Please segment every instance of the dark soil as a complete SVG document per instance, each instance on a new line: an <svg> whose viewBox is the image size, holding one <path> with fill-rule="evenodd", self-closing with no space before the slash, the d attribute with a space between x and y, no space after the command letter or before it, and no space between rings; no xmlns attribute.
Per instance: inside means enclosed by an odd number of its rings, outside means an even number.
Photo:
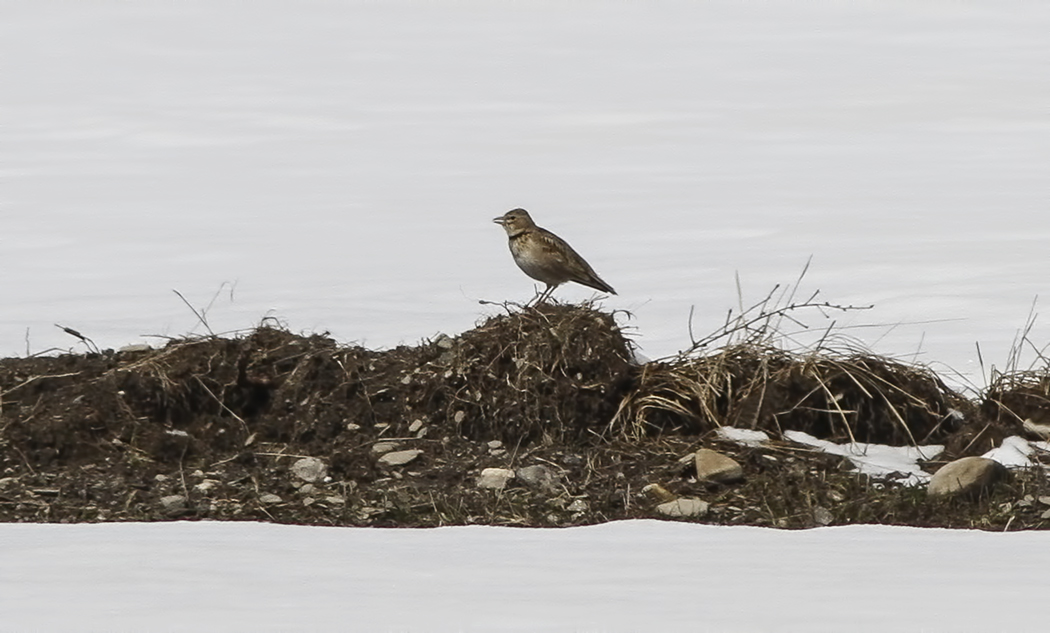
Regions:
<svg viewBox="0 0 1050 633"><path fill-rule="evenodd" d="M258 520L305 524L403 527L460 524L563 526L654 516L655 500L640 492L649 484L711 502L703 522L796 528L861 522L991 529L1044 529L1049 487L1044 469L1016 472L979 498L928 499L923 489L897 486L854 473L849 462L777 439L757 449L717 440L714 431L720 424L764 430L775 438L790 428L825 438L895 444L940 443L949 447L940 460L983 453L1009 435L1023 433L1021 420L1050 420L1046 372L1012 383L1004 381L978 401L964 398L927 370L864 354L800 356L760 346L735 346L710 354L639 365L612 315L584 306L546 305L489 318L472 331L380 352L262 326L245 337L173 340L164 349L0 360L0 521L86 522L191 519ZM684 457L704 446L733 456L744 466L745 481L728 486L699 482ZM483 468L517 468L542 464L555 479L532 488L519 478L500 491L477 486ZM291 470L304 456L322 459L327 476L309 484ZM405 466L384 466L378 461L384 445L422 452Z"/></svg>

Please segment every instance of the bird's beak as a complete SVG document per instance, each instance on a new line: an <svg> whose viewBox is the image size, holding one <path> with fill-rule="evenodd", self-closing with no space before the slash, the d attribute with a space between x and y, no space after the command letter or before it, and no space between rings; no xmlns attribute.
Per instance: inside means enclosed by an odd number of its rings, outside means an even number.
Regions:
<svg viewBox="0 0 1050 633"><path fill-rule="evenodd" d="M498 224L503 225L505 220L503 216L499 216L495 218L494 217L493 222Z"/></svg>

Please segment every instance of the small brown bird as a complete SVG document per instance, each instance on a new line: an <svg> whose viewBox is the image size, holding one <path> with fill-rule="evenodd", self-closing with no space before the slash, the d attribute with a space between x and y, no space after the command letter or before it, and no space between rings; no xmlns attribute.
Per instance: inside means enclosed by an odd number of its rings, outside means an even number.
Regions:
<svg viewBox="0 0 1050 633"><path fill-rule="evenodd" d="M569 244L551 232L536 225L526 209L516 208L492 220L505 229L509 239L509 247L516 264L529 276L546 284L546 289L535 298L537 304L549 298L556 287L566 282L572 281L601 291L616 294L615 290L598 276L593 269Z"/></svg>

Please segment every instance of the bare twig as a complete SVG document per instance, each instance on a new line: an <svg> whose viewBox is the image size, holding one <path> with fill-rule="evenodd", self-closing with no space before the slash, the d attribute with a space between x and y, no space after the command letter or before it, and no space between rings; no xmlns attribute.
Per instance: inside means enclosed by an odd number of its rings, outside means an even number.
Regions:
<svg viewBox="0 0 1050 633"><path fill-rule="evenodd" d="M56 323L55 326L70 335L80 340L88 347L89 351L97 354L101 353L97 345L89 338L74 329L60 325Z"/></svg>

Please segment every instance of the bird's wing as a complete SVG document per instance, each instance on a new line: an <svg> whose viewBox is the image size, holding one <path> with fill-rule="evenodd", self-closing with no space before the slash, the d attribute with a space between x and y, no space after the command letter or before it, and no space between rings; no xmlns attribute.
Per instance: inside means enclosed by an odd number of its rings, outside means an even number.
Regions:
<svg viewBox="0 0 1050 633"><path fill-rule="evenodd" d="M547 230L539 228L537 232L541 246L545 253L551 257L551 264L547 267L557 267L564 276L566 280L573 281L599 290L616 294L614 289L600 278L591 266L564 240Z"/></svg>
<svg viewBox="0 0 1050 633"><path fill-rule="evenodd" d="M557 261L561 266L573 267L582 261L586 267L586 262L583 262L582 257L564 240L553 233L545 229L537 228L536 234L538 238L538 242L542 249L545 256L551 258L551 261Z"/></svg>

